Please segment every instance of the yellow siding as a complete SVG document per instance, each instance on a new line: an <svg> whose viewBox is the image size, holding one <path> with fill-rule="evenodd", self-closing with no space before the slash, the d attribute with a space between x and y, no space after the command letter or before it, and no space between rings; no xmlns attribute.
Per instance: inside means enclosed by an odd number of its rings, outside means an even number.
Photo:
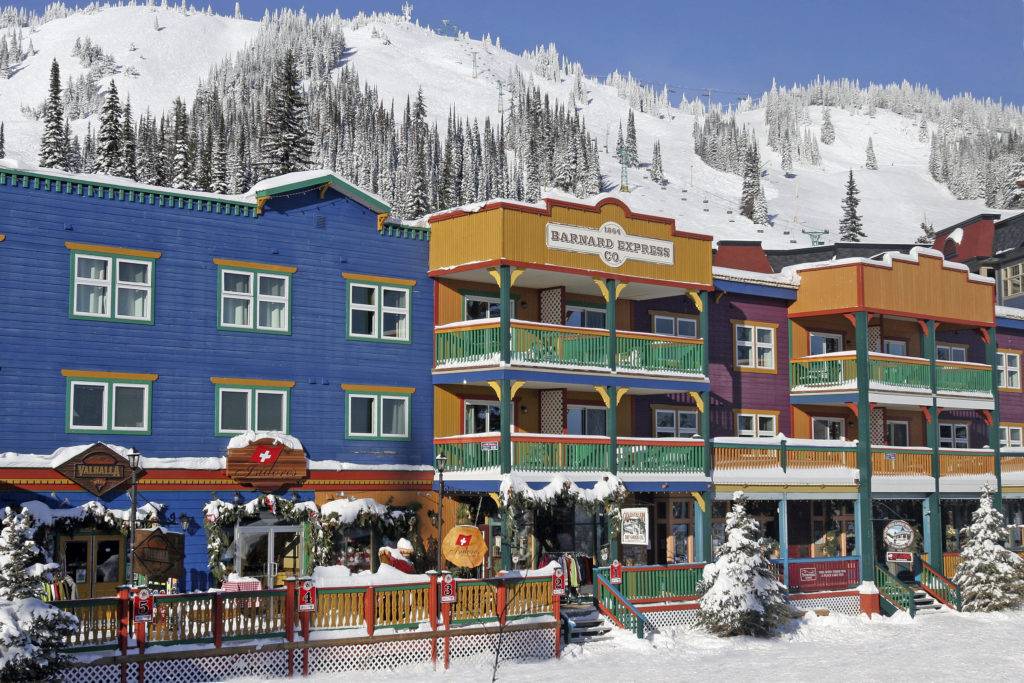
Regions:
<svg viewBox="0 0 1024 683"><path fill-rule="evenodd" d="M461 409L461 402L459 398L443 388L434 387L434 418L435 424L434 433L437 437L458 435L463 432Z"/></svg>
<svg viewBox="0 0 1024 683"><path fill-rule="evenodd" d="M907 356L923 357L923 351L921 342L922 328L915 322L911 321L894 319L890 317L883 317L881 323L881 338L907 341Z"/></svg>
<svg viewBox="0 0 1024 683"><path fill-rule="evenodd" d="M432 225L431 232L429 265L431 271L448 266L496 258L499 252L500 236L500 217L503 210L499 210L458 216Z"/></svg>
<svg viewBox="0 0 1024 683"><path fill-rule="evenodd" d="M790 306L790 315L839 310L852 310L859 306L858 296L857 271L860 265L852 264L835 267L801 271L800 275L801 281L797 301Z"/></svg>
<svg viewBox="0 0 1024 683"><path fill-rule="evenodd" d="M919 264L894 261L891 269L872 265L864 265L864 304L868 309L907 315L916 317L955 320L987 326L994 326L994 288L991 284L969 281L966 271L944 268L940 259L921 255Z"/></svg>

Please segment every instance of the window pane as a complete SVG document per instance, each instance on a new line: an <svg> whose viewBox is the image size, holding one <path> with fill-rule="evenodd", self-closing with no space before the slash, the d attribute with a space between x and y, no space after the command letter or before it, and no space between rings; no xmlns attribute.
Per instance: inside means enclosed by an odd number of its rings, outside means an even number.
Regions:
<svg viewBox="0 0 1024 683"><path fill-rule="evenodd" d="M770 328L757 328L757 342L760 344L771 344L773 339L773 330Z"/></svg>
<svg viewBox="0 0 1024 683"><path fill-rule="evenodd" d="M759 436L775 436L775 420L774 416L758 416L758 430Z"/></svg>
<svg viewBox="0 0 1024 683"><path fill-rule="evenodd" d="M144 318L148 317L148 303L149 289L119 288L117 299L117 315L121 317Z"/></svg>
<svg viewBox="0 0 1024 683"><path fill-rule="evenodd" d="M247 294L251 294L251 276L247 274L239 273L223 272L223 291L226 292Z"/></svg>
<svg viewBox="0 0 1024 683"><path fill-rule="evenodd" d="M604 311L592 310L586 310L584 317L584 327L592 329L606 329L605 315Z"/></svg>
<svg viewBox="0 0 1024 683"><path fill-rule="evenodd" d="M375 335L375 319L376 315L375 311L353 309L351 312L351 334L358 335Z"/></svg>
<svg viewBox="0 0 1024 683"><path fill-rule="evenodd" d="M108 312L107 300L108 292L108 287L100 285L92 285L78 284L76 287L76 313L84 313L98 315L106 315Z"/></svg>
<svg viewBox="0 0 1024 683"><path fill-rule="evenodd" d="M736 349L736 359L737 365L744 366L750 366L752 358L752 349L747 346L738 346Z"/></svg>
<svg viewBox="0 0 1024 683"><path fill-rule="evenodd" d="M675 411L657 410L656 413L656 426L659 430L664 429L671 429L673 432L675 428Z"/></svg>
<svg viewBox="0 0 1024 683"><path fill-rule="evenodd" d="M257 431L285 431L284 418L284 394L273 392L257 392L256 397L257 402L256 427Z"/></svg>
<svg viewBox="0 0 1024 683"><path fill-rule="evenodd" d="M757 352L757 363L758 367L766 368L770 368L774 366L774 349L770 347L766 348L758 345Z"/></svg>
<svg viewBox="0 0 1024 683"><path fill-rule="evenodd" d="M566 429L568 434L575 435L580 435L584 434L584 419L583 410L579 408L571 408L567 410L566 423Z"/></svg>
<svg viewBox="0 0 1024 683"><path fill-rule="evenodd" d="M962 362L966 362L966 349L959 347L951 347L950 352L950 360Z"/></svg>
<svg viewBox="0 0 1024 683"><path fill-rule="evenodd" d="M697 321L687 318L680 318L678 321L678 336L689 338L697 338Z"/></svg>
<svg viewBox="0 0 1024 683"><path fill-rule="evenodd" d="M351 396L349 402L349 433L356 435L372 435L374 432L374 407L375 401L374 397L358 396Z"/></svg>
<svg viewBox="0 0 1024 683"><path fill-rule="evenodd" d="M385 289L383 291L383 305L387 307L396 308L406 308L407 304L407 290Z"/></svg>
<svg viewBox="0 0 1024 683"><path fill-rule="evenodd" d="M680 411L678 419L679 425L679 435L688 435L697 433L698 429L698 417L696 412L684 411Z"/></svg>
<svg viewBox="0 0 1024 683"><path fill-rule="evenodd" d="M259 301L259 326L263 328L286 329L286 317L287 307L285 303L279 302Z"/></svg>
<svg viewBox="0 0 1024 683"><path fill-rule="evenodd" d="M407 320L407 315L394 313L385 312L382 317L382 327L381 336L391 338L404 339L408 339Z"/></svg>
<svg viewBox="0 0 1024 683"><path fill-rule="evenodd" d="M591 435L598 436L607 434L606 423L606 412L601 409L588 409L586 412L586 434Z"/></svg>
<svg viewBox="0 0 1024 683"><path fill-rule="evenodd" d="M281 277L261 275L259 277L259 294L266 296L285 297L287 293L286 286L286 279Z"/></svg>
<svg viewBox="0 0 1024 683"><path fill-rule="evenodd" d="M148 284L149 280L149 265L144 263L126 262L118 262L117 268L118 276L118 282L125 283L144 284Z"/></svg>
<svg viewBox="0 0 1024 683"><path fill-rule="evenodd" d="M91 427L104 428L104 414L106 390L106 385L74 384L73 388L72 401L72 426L79 427Z"/></svg>
<svg viewBox="0 0 1024 683"><path fill-rule="evenodd" d="M359 285L352 285L351 290L351 303L366 305L376 305L376 288Z"/></svg>
<svg viewBox="0 0 1024 683"><path fill-rule="evenodd" d="M657 316L654 321L654 332L658 334L667 335L674 335L675 331L675 320L672 318Z"/></svg>
<svg viewBox="0 0 1024 683"><path fill-rule="evenodd" d="M400 398L382 397L382 416L381 435L403 436L407 436L407 423L406 412L407 400Z"/></svg>
<svg viewBox="0 0 1024 683"><path fill-rule="evenodd" d="M107 268L109 262L105 259L101 259L85 257L78 257L76 267L77 277L81 278L97 280L108 280Z"/></svg>
<svg viewBox="0 0 1024 683"><path fill-rule="evenodd" d="M225 298L223 302L222 324L226 325L241 326L250 326L250 301L246 299Z"/></svg>
<svg viewBox="0 0 1024 683"><path fill-rule="evenodd" d="M944 346L938 346L936 349L936 359L946 361L950 360L950 347Z"/></svg>
<svg viewBox="0 0 1024 683"><path fill-rule="evenodd" d="M752 435L754 428L754 419L752 415L748 415L740 414L737 419L737 429L740 435Z"/></svg>
<svg viewBox="0 0 1024 683"><path fill-rule="evenodd" d="M736 332L736 339L739 341L744 341L749 342L752 338L752 328L745 326L738 326L735 328Z"/></svg>
<svg viewBox="0 0 1024 683"><path fill-rule="evenodd" d="M466 433L469 434L496 431L500 428L500 406L494 405L466 403L465 407L466 415Z"/></svg>
<svg viewBox="0 0 1024 683"><path fill-rule="evenodd" d="M220 432L240 432L249 429L249 398L250 392L246 390L220 390Z"/></svg>
<svg viewBox="0 0 1024 683"><path fill-rule="evenodd" d="M114 386L114 414L113 427L128 429L146 429L146 388L141 386Z"/></svg>
<svg viewBox="0 0 1024 683"><path fill-rule="evenodd" d="M493 300L470 297L466 297L466 319L470 320L500 317L500 304L497 300Z"/></svg>

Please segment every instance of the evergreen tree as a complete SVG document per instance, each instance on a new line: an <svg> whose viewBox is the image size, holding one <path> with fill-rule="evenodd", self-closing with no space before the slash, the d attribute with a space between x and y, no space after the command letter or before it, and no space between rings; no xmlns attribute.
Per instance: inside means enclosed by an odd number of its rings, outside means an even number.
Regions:
<svg viewBox="0 0 1024 683"><path fill-rule="evenodd" d="M65 160L66 154L64 132L64 116L63 103L61 95L60 71L58 62L54 59L51 64L49 89L43 115L44 121L39 160L39 166L46 168L55 168L66 170Z"/></svg>
<svg viewBox="0 0 1024 683"><path fill-rule="evenodd" d="M835 132L829 109L825 108L823 112L823 117L821 133L821 140L822 144L832 144L835 139Z"/></svg>
<svg viewBox="0 0 1024 683"><path fill-rule="evenodd" d="M756 201L758 194L761 190L759 157L756 140L747 147L740 204L739 209L740 214L748 218L753 219Z"/></svg>
<svg viewBox="0 0 1024 683"><path fill-rule="evenodd" d="M178 189L191 189L191 182L192 156L188 138L188 119L184 103L179 97L174 100L174 116L172 144L172 155L170 177L171 187Z"/></svg>
<svg viewBox="0 0 1024 683"><path fill-rule="evenodd" d="M769 560L770 543L760 535L760 524L746 512L746 498L740 491L733 495L733 506L726 518L726 541L719 550L716 561L706 566L696 590L701 594L698 624L710 632L720 636L752 635L764 637L774 634L790 620L792 614L787 601L785 586L778 581L776 568Z"/></svg>
<svg viewBox="0 0 1024 683"><path fill-rule="evenodd" d="M660 145L660 141L656 141L654 145L652 156L652 161L649 169L649 173L651 180L660 185L664 184L665 180L662 165L662 158Z"/></svg>
<svg viewBox="0 0 1024 683"><path fill-rule="evenodd" d="M764 194L763 187L759 186L758 193L755 202L752 220L755 224L766 225L770 225L770 216L768 212L767 202Z"/></svg>
<svg viewBox="0 0 1024 683"><path fill-rule="evenodd" d="M123 164L121 139L122 133L121 108L115 83L112 79L109 85L108 92L101 115L97 151L97 172L107 174L117 174Z"/></svg>
<svg viewBox="0 0 1024 683"><path fill-rule="evenodd" d="M285 53L271 86L270 101L266 116L266 124L260 147L266 176L278 175L306 169L311 162L312 144L307 128L307 109L297 62L294 53L289 49Z"/></svg>
<svg viewBox="0 0 1024 683"><path fill-rule="evenodd" d="M627 120L625 144L627 152L626 162L629 167L639 167L639 160L636 129L634 113L631 108Z"/></svg>
<svg viewBox="0 0 1024 683"><path fill-rule="evenodd" d="M922 117L919 124L918 141L922 143L927 143L929 140L928 128L926 119Z"/></svg>
<svg viewBox="0 0 1024 683"><path fill-rule="evenodd" d="M68 639L77 631L78 619L71 614L44 602L40 598L42 582L52 580L51 572L57 565L37 563L42 554L32 537L34 524L28 510L24 508L19 514L8 507L5 511L0 541L0 612L6 615L0 635L0 680L15 682L32 682L57 680L61 670L71 662L71 657L61 652Z"/></svg>
<svg viewBox="0 0 1024 683"><path fill-rule="evenodd" d="M5 149L5 144L4 123L0 121L0 158L5 158L6 154Z"/></svg>
<svg viewBox="0 0 1024 683"><path fill-rule="evenodd" d="M787 130L783 135L782 142L781 163L784 174L788 177L792 175L793 167L793 156L792 141Z"/></svg>
<svg viewBox="0 0 1024 683"><path fill-rule="evenodd" d="M973 514L967 541L961 551L962 562L958 566L953 582L960 588L963 610L985 612L1018 607L1024 600L1024 559L1005 548L1007 537L1003 514L992 506L992 489L986 486L981 497L979 507Z"/></svg>
<svg viewBox="0 0 1024 683"><path fill-rule="evenodd" d="M928 220L922 220L920 226L922 233L915 241L916 244L931 247L934 243L936 234L933 226L926 221Z"/></svg>
<svg viewBox="0 0 1024 683"><path fill-rule="evenodd" d="M873 142L871 136L869 138L866 150L866 159L865 168L871 170L877 170L878 166L873 147Z"/></svg>
<svg viewBox="0 0 1024 683"><path fill-rule="evenodd" d="M138 179L137 166L137 142L133 122L130 101L126 101L122 112L121 145L121 163L116 175L134 180Z"/></svg>
<svg viewBox="0 0 1024 683"><path fill-rule="evenodd" d="M211 184L211 191L220 194L224 194L228 192L228 147L225 132L224 123L222 119L219 123L218 132L214 144L214 149L212 155Z"/></svg>
<svg viewBox="0 0 1024 683"><path fill-rule="evenodd" d="M842 202L843 213L839 226L840 240L858 243L865 234L862 228L862 221L856 210L860 201L857 196L859 192L855 183L853 174L851 169L846 187L846 195Z"/></svg>

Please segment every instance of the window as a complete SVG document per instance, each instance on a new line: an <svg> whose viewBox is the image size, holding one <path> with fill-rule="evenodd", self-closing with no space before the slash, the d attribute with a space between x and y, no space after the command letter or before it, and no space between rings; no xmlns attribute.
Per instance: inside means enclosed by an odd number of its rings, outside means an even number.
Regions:
<svg viewBox="0 0 1024 683"><path fill-rule="evenodd" d="M127 433L150 434L151 403L150 399L152 383L158 375L61 370L67 380L67 414L66 431L70 433Z"/></svg>
<svg viewBox="0 0 1024 683"><path fill-rule="evenodd" d="M492 297L473 295L466 295L464 298L464 320L470 320L500 318L500 299L496 297Z"/></svg>
<svg viewBox="0 0 1024 683"><path fill-rule="evenodd" d="M474 434L496 432L500 431L500 406L499 402L475 401L466 401L464 405L465 429L465 434Z"/></svg>
<svg viewBox="0 0 1024 683"><path fill-rule="evenodd" d="M969 448L968 425L963 423L939 422L939 442L940 448Z"/></svg>
<svg viewBox="0 0 1024 683"><path fill-rule="evenodd" d="M1003 268L1001 272L1002 291L1005 298L1016 297L1024 292L1024 263L1017 263Z"/></svg>
<svg viewBox="0 0 1024 683"><path fill-rule="evenodd" d="M888 421L885 423L886 439L886 444L893 446L909 446L909 422L905 421Z"/></svg>
<svg viewBox="0 0 1024 683"><path fill-rule="evenodd" d="M405 440L410 439L409 396L415 390L411 388L387 387L368 387L352 385L342 385L347 394L346 434L349 439L372 439Z"/></svg>
<svg viewBox="0 0 1024 683"><path fill-rule="evenodd" d="M751 323L740 321L733 321L734 329L734 365L736 369L752 371L775 372L776 363L775 358L775 338L776 326L771 324L757 323Z"/></svg>
<svg viewBox="0 0 1024 683"><path fill-rule="evenodd" d="M566 307L566 325L576 327L596 329L606 329L606 318L605 311L600 308L589 307L573 305Z"/></svg>
<svg viewBox="0 0 1024 683"><path fill-rule="evenodd" d="M567 413L567 433L573 435L580 435L603 436L607 434L606 417L606 410L602 408L578 406L569 406Z"/></svg>
<svg viewBox="0 0 1024 683"><path fill-rule="evenodd" d="M883 353L898 356L907 356L907 342L903 340L885 339L883 343Z"/></svg>
<svg viewBox="0 0 1024 683"><path fill-rule="evenodd" d="M841 418L825 417L812 417L812 438L823 440L843 440L845 437L845 419Z"/></svg>
<svg viewBox="0 0 1024 683"><path fill-rule="evenodd" d="M698 411L691 409L665 409L655 409L654 413L655 425L654 434L656 438L682 438L696 436L699 431L699 422Z"/></svg>
<svg viewBox="0 0 1024 683"><path fill-rule="evenodd" d="M350 338L405 343L410 343L410 319L412 287L415 281L365 276L366 280L358 281L359 276L344 274L349 279L348 294L348 334Z"/></svg>
<svg viewBox="0 0 1024 683"><path fill-rule="evenodd" d="M671 313L656 313L652 315L652 330L654 333L668 336L675 336L694 339L698 337L698 318L692 316L669 314Z"/></svg>
<svg viewBox="0 0 1024 683"><path fill-rule="evenodd" d="M737 436L746 437L774 437L777 433L776 425L777 423L777 415L772 413L750 412L736 412L736 432Z"/></svg>
<svg viewBox="0 0 1024 683"><path fill-rule="evenodd" d="M290 334L290 292L291 274L296 269L278 266L263 266L264 270L259 269L260 264L245 264L214 259L219 266L219 328L283 334Z"/></svg>
<svg viewBox="0 0 1024 683"><path fill-rule="evenodd" d="M997 352L997 359L998 385L1000 389L1014 390L1021 391L1020 369L1021 357L1021 352L1005 350L1001 350Z"/></svg>
<svg viewBox="0 0 1024 683"><path fill-rule="evenodd" d="M290 401L290 390L295 384L291 381L225 378L214 377L210 379L216 386L215 405L215 433L219 436L233 435L247 431L270 431L287 433L289 429Z"/></svg>
<svg viewBox="0 0 1024 683"><path fill-rule="evenodd" d="M943 344L936 344L936 356L937 360L943 361L966 362L967 351L966 347Z"/></svg>
<svg viewBox="0 0 1024 683"><path fill-rule="evenodd" d="M815 355L838 352L843 350L843 337L839 334L829 333L809 332L809 345L810 355Z"/></svg>
<svg viewBox="0 0 1024 683"><path fill-rule="evenodd" d="M72 252L71 318L107 320L148 324L153 324L153 272L155 259L160 256L159 252L145 252L112 248L92 247L104 250L98 253L77 251Z"/></svg>
<svg viewBox="0 0 1024 683"><path fill-rule="evenodd" d="M1020 448L1024 447L1024 425L1002 425L999 427L1000 439L1000 444L1001 448Z"/></svg>

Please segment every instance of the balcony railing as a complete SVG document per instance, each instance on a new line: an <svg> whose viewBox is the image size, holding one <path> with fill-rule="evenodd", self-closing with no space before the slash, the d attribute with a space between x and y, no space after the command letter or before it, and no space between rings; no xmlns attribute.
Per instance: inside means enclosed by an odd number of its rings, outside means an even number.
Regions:
<svg viewBox="0 0 1024 683"><path fill-rule="evenodd" d="M805 469L856 468L856 442L837 441L827 445L819 440L727 437L715 440L713 451L713 468L717 470L734 470L779 468L785 471Z"/></svg>
<svg viewBox="0 0 1024 683"><path fill-rule="evenodd" d="M932 454L931 450L926 448L917 448L872 446L872 475L877 476L910 476L915 475L932 476L931 464Z"/></svg>
<svg viewBox="0 0 1024 683"><path fill-rule="evenodd" d="M853 351L792 359L790 366L791 382L794 390L849 390L857 388L856 358ZM931 374L930 363L926 359L894 356L872 353L868 360L868 379L870 389L923 392L931 390ZM946 393L992 395L992 368L983 364L937 361L936 390Z"/></svg>
<svg viewBox="0 0 1024 683"><path fill-rule="evenodd" d="M518 365L588 370L606 370L610 369L609 348L609 332L605 330L551 325L514 320L511 324L510 363ZM642 333L616 331L616 366L621 372L700 375L702 371L702 355L703 341ZM500 324L492 319L442 327L435 330L435 368L441 369L472 366L497 365L500 361Z"/></svg>
<svg viewBox="0 0 1024 683"><path fill-rule="evenodd" d="M627 437L618 437L617 442L618 471L633 473L655 472L666 473L701 473L704 469L704 441L688 439L642 439Z"/></svg>

